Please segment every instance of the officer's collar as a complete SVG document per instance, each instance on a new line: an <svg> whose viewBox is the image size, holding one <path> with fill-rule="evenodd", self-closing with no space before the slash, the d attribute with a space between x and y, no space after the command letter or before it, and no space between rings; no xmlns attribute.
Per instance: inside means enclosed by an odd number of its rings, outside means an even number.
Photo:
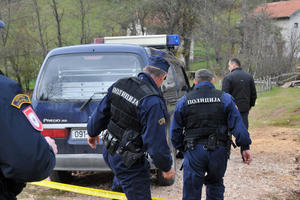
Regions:
<svg viewBox="0 0 300 200"><path fill-rule="evenodd" d="M201 82L194 86L194 90L195 90L200 87L204 86L208 86L212 88L216 88L215 87L212 83L207 81L202 81L204 82Z"/></svg>
<svg viewBox="0 0 300 200"><path fill-rule="evenodd" d="M156 84L150 75L151 74L149 74L146 72L142 72L138 74L138 78L139 78L145 81L146 82L150 83L157 91L160 91Z"/></svg>

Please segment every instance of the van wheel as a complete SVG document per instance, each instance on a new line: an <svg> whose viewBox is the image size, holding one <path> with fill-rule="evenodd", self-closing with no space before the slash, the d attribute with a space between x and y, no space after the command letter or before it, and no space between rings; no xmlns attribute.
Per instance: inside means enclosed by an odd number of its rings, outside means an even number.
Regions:
<svg viewBox="0 0 300 200"><path fill-rule="evenodd" d="M53 171L50 176L50 180L56 182L65 183L69 183L71 182L73 177L72 176L72 172L70 171Z"/></svg>
<svg viewBox="0 0 300 200"><path fill-rule="evenodd" d="M162 172L159 168L156 173L157 179L157 184L160 186L170 186L174 184L175 176L174 178L169 180L164 178L162 174Z"/></svg>

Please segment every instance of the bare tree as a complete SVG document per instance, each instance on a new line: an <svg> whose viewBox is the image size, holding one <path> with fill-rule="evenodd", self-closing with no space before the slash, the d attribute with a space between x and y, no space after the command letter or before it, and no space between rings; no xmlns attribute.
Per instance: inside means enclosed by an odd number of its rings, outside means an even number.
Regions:
<svg viewBox="0 0 300 200"><path fill-rule="evenodd" d="M190 58L190 51L193 33L198 26L197 25L199 18L201 14L200 8L202 4L203 0L189 0L185 1L177 0L167 0L163 1L157 0L153 0L152 3L153 4L151 12L148 16L147 21L147 30L154 33L159 34L173 34L177 33L181 36L183 43L183 54L187 71L189 66Z"/></svg>
<svg viewBox="0 0 300 200"><path fill-rule="evenodd" d="M57 4L57 1L56 0L52 0L51 8L52 6L54 16L56 20L57 28L57 34L58 46L61 47L63 46L62 37L61 28L61 24L64 13L64 9L59 15Z"/></svg>
<svg viewBox="0 0 300 200"><path fill-rule="evenodd" d="M47 50L44 40L43 32L41 22L40 11L38 10L40 10L38 5L37 0L32 0L33 2L36 15L36 17L38 24L39 40L38 42L42 49L43 58L44 56L45 58L47 54Z"/></svg>
<svg viewBox="0 0 300 200"><path fill-rule="evenodd" d="M88 1L80 0L78 0L79 3L78 8L80 12L79 17L80 21L81 33L80 40L80 44L85 44L89 42L88 37L88 31L86 27L86 24L88 24L87 14L89 11L89 5Z"/></svg>
<svg viewBox="0 0 300 200"><path fill-rule="evenodd" d="M293 71L295 71L295 66L300 53L300 31L297 29L293 29L287 42L287 44L285 48L287 49L288 55L287 54L288 63L289 67L288 70Z"/></svg>
<svg viewBox="0 0 300 200"><path fill-rule="evenodd" d="M2 46L1 48L0 46L1 51L0 58L2 57L3 59L3 63L5 70L4 72L7 77L8 75L8 68L7 57L4 53L5 51L4 50L6 47L8 40L9 33L10 29L11 17L11 0L4 0L0 2L0 8L1 6L0 13L0 19L5 19L6 26L5 29L0 31Z"/></svg>
<svg viewBox="0 0 300 200"><path fill-rule="evenodd" d="M288 70L289 67L287 67L288 63L287 54L285 54L285 43L280 33L280 29L272 23L272 21L268 13L263 12L255 15L249 15L245 18L241 24L241 33L243 37L240 50L239 55L242 59L243 65L246 70L253 74L253 76L257 78L267 76L273 76Z"/></svg>

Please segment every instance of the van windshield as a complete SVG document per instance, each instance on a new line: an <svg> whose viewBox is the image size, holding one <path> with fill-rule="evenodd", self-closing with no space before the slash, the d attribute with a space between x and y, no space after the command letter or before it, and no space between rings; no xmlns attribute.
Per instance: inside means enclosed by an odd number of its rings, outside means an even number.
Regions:
<svg viewBox="0 0 300 200"><path fill-rule="evenodd" d="M131 53L78 53L74 54L58 55L49 58L43 69L40 80L38 83L37 99L45 101L83 101L93 96L93 99L102 99L110 86L118 79L137 75L142 70L143 64L142 60L139 55Z"/></svg>

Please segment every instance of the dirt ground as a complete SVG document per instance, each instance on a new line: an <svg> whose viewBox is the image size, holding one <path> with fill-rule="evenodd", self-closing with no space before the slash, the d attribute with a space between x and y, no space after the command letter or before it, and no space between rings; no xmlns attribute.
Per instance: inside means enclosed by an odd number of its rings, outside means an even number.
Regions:
<svg viewBox="0 0 300 200"><path fill-rule="evenodd" d="M253 156L253 161L250 165L242 164L238 148L232 150L231 157L228 163L227 171L224 180L226 189L225 194L225 200L300 200L300 129L272 127L264 127L266 128L255 129L250 131L251 137L253 142L251 149ZM63 192L51 189L44 188L36 186L28 185L22 194L18 198L19 200L44 199L64 199L68 200L95 199L105 199L95 197L82 195L68 192ZM152 180L151 189L153 197L157 197L178 200L182 198L182 171L178 171L182 161L183 160L177 159L177 170L176 179L174 185L166 187L159 187L155 185L155 179ZM92 174L94 175L77 176L73 183L82 186L104 189L111 188L112 174ZM203 197L205 197L205 186L203 189Z"/></svg>

